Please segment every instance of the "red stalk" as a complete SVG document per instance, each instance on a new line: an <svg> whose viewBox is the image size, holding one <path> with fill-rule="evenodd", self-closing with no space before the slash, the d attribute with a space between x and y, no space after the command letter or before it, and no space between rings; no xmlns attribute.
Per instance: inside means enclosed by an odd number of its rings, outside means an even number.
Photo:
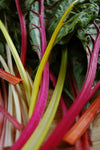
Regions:
<svg viewBox="0 0 100 150"><path fill-rule="evenodd" d="M86 111L79 119L72 127L69 131L68 129L68 131L64 137L63 140L71 144L72 145L74 145L76 142L84 133L89 126L90 124L93 120L96 115L98 110L100 107L100 96L98 96L88 109Z"/></svg>
<svg viewBox="0 0 100 150"><path fill-rule="evenodd" d="M22 81L22 79L15 76L1 69L0 70L0 78L2 78L14 85L15 85Z"/></svg>
<svg viewBox="0 0 100 150"><path fill-rule="evenodd" d="M88 132L85 132L82 137L83 144L82 145L82 150L90 150L90 145L88 141Z"/></svg>
<svg viewBox="0 0 100 150"><path fill-rule="evenodd" d="M75 147L74 150L83 150L82 147L82 139L81 138L75 143Z"/></svg>
<svg viewBox="0 0 100 150"><path fill-rule="evenodd" d="M27 40L26 27L24 17L20 7L19 0L15 0L16 5L19 16L20 23L21 29L22 42L21 47L21 56L20 57L23 64L25 67L26 55L27 44Z"/></svg>
<svg viewBox="0 0 100 150"><path fill-rule="evenodd" d="M88 96L91 90L92 84L93 84L96 72L98 56L100 45L100 32L99 30L98 36L94 44L94 47L90 62L90 65L88 69L85 81L81 90L75 101L72 105L68 112L66 114L57 126L56 128L48 139L43 145L40 149L41 150L47 150L45 149L51 150L52 148L52 150L56 148L56 147L64 136L65 134L68 130L74 121L76 116L80 113L85 104L87 103L89 99L88 100Z"/></svg>

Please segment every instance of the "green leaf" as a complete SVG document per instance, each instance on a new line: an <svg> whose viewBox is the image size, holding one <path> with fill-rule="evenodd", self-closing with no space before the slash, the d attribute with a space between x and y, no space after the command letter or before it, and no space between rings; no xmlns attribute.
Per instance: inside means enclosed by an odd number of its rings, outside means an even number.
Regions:
<svg viewBox="0 0 100 150"><path fill-rule="evenodd" d="M93 21L95 17L96 18L98 14L99 8L97 4L89 1L89 0L88 1L84 0L80 0L78 4L74 7L72 11L70 11L69 15L66 17L64 26L62 28L59 33L55 42L55 44L59 43L59 41L61 45L62 44L68 43L73 34L76 32L77 28L82 28L86 26L92 19ZM51 11L51 16L54 16L51 20L49 19L47 23L48 28L47 35L49 35L50 38L59 21L61 17L69 6L74 0L62 0L61 2L60 0L58 7L57 6L55 16L52 13L52 8Z"/></svg>
<svg viewBox="0 0 100 150"><path fill-rule="evenodd" d="M95 40L96 40L98 33L98 31L96 27L93 23L93 22L89 24L84 28L80 29L77 30L77 36L81 41L85 50L88 52L87 44L92 52L93 49L93 45L94 45L92 40L90 36L91 35L94 39ZM95 19L95 22L99 28L100 26L100 18L99 17Z"/></svg>

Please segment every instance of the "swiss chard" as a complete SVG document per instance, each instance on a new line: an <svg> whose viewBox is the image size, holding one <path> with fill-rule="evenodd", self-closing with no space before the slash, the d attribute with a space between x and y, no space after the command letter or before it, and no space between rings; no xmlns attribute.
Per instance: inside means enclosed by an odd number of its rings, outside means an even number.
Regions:
<svg viewBox="0 0 100 150"><path fill-rule="evenodd" d="M58 125L56 129L55 129L53 133L49 138L45 144L41 147L42 150L45 149L53 149L57 146L61 139L68 130L73 122L75 118L80 112L83 107L88 101L88 96L91 90L95 77L97 65L99 51L100 45L99 41L100 39L100 31L99 27L95 24L96 27L98 31L98 35L96 39L96 40L92 41L94 42L93 51L91 54L91 58L89 62L89 68L88 66L86 77L84 83L80 92L75 101L72 105L68 112L67 112L65 116ZM60 133L59 137L58 134L58 133ZM58 138L55 137L57 136Z"/></svg>
<svg viewBox="0 0 100 150"><path fill-rule="evenodd" d="M100 80L93 90L91 90L94 82L95 76L97 81L100 79L96 75L97 62L99 64L98 58L100 45L100 38L99 19L97 18L99 10L99 0L40 0L20 0L20 4L18 0L15 0L16 4L11 0L7 3L6 0L0 0L0 28L3 34L0 34L0 66L4 68L4 70L14 75L15 73L13 64L13 60L11 57L11 52L15 61L14 65L17 66L18 70L24 83L24 91L20 86L19 84L15 86L9 84L8 88L5 92L3 91L4 95L8 90L8 105L9 106L5 107L6 111L6 117L9 113L16 118L21 124L25 125L25 129L23 130L21 134L15 128L14 137L12 135L12 127L9 123L4 120L4 129L2 133L3 137L1 140L1 148L3 148L3 139L5 138L5 142L5 146L13 146L9 149L15 150L20 149L46 149L50 150L56 148L62 138L73 122L84 106L100 85ZM48 131L56 112L59 102L63 88L64 84L64 90L71 94L69 94L70 98L75 99L75 101L72 105L70 109L66 111L66 108L62 100L61 102L63 110L63 118L53 133L45 143L41 146ZM57 84L55 83L56 79L52 75L50 71L50 77L54 85L56 84L53 95L49 104L46 110L45 110L46 102L48 94L49 86L49 62L52 70L56 77L57 77L60 63L59 59L55 59L56 55L55 50L61 60L60 54L63 53L62 57L60 70L57 82ZM34 56L35 60L30 60L35 64L37 58L39 63L40 62L39 66L36 66L38 69L33 83L30 76L23 68L26 68L25 63L29 66L28 70L31 65L27 63L29 59L34 58L29 56L32 50L36 53L38 57ZM70 65L68 70L69 76L73 97L72 97L71 93L67 88L67 81L64 81L65 77L67 58L67 51L69 51L69 60ZM78 88L76 87L75 83L72 78L71 69L75 78ZM25 93L27 98L27 103L25 97L22 97L25 89ZM86 142L87 135L86 137L84 133L83 142ZM21 58L17 54L21 52ZM6 28L4 26L2 21L5 22ZM26 56L26 45L28 50ZM54 65L54 67L52 61L59 66ZM68 50L64 52L63 48ZM26 117L29 115L30 120ZM15 108L13 114L13 107ZM22 44L19 44L21 40ZM14 105L12 104L14 99ZM2 118L3 116L2 112L1 114ZM1 127L3 122L1 121ZM9 142L7 140L9 136ZM4 136L4 130L5 132L5 137ZM94 21L95 17L97 19ZM45 113L43 115L44 109ZM7 55L5 52L6 49ZM77 91L81 91L78 93Z"/></svg>

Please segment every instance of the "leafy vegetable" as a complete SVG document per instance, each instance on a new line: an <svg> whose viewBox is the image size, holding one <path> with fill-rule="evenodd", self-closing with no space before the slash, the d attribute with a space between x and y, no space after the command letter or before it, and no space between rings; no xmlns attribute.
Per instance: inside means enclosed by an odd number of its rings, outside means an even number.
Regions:
<svg viewBox="0 0 100 150"><path fill-rule="evenodd" d="M81 28L85 27L88 23L98 15L98 5L96 5L96 3L91 2L91 3L88 1L83 0L85 1L78 1L78 2L74 8L66 18L65 17L65 22L63 26L56 39L56 40L55 44L60 42L61 44L68 43L70 39L77 29L77 28ZM60 19L63 14L73 1L74 0L68 1L70 0L65 1L67 0L62 0L59 4L56 10L56 15L50 20L49 25L51 25L48 30L48 35L51 35L55 29Z"/></svg>
<svg viewBox="0 0 100 150"><path fill-rule="evenodd" d="M91 90L92 85L94 81L96 71L98 56L99 50L100 44L99 46L100 35L99 28L96 26L98 30L98 34L97 38L94 43L93 53L91 55L91 59L87 73L85 80L85 81L80 92L78 96L73 104L70 109L65 116L58 125L58 126L53 133L49 138L45 144L43 145L41 149L54 149L60 141L61 139L67 131L73 122L75 118L80 112L81 110L88 100L88 97L89 93ZM58 134L58 133L60 133L59 137ZM56 138L57 137L59 138Z"/></svg>
<svg viewBox="0 0 100 150"><path fill-rule="evenodd" d="M34 91L32 93L31 102L29 112L29 118L31 116L33 111L34 105L34 103L36 103L37 96L39 88L41 78L42 72L48 58L53 46L55 40L59 32L59 31L63 25L63 22L66 16L77 1L78 0L74 1L66 11L59 22L59 23L56 28L48 45L42 59L40 64L35 78L33 87Z"/></svg>
<svg viewBox="0 0 100 150"><path fill-rule="evenodd" d="M99 58L100 40L100 25L99 0L42 0L38 1L30 0L18 0L12 1L0 0L0 68L4 68L1 71L1 77L11 81L15 82L15 75L19 72L23 84L11 85L8 81L6 85L4 80L0 78L0 104L1 108L0 117L0 149L3 149L9 146L11 150L28 149L39 149L44 150L55 149L66 133L71 131L69 129L76 118L80 113L87 102L91 105L87 110L90 115L91 110L90 108L95 107L91 103L90 99L100 86L99 76L100 76ZM63 114L62 119L48 139L45 142L45 137L47 136L48 132L56 113L59 104L61 106ZM83 149L90 149L90 144L88 140L88 131L86 131L80 140L80 136L77 137L78 141L73 148L78 149L82 149L81 145L84 145ZM51 100L48 105L47 99L49 88L54 90ZM19 131L16 129L21 127L23 123L23 129ZM67 60L68 64L67 74L65 76L66 70ZM63 91L65 103L61 96ZM80 123L83 128L83 122L80 118ZM10 122L11 122L15 125L14 129ZM74 131L78 131L76 126ZM33 73L34 78L30 77ZM96 105L96 111L99 106ZM51 80L49 83L49 76ZM72 106L69 105L73 102ZM58 79L56 84L56 78ZM68 107L64 104L68 104ZM94 114L92 118L94 118ZM88 124L90 124L90 120Z"/></svg>

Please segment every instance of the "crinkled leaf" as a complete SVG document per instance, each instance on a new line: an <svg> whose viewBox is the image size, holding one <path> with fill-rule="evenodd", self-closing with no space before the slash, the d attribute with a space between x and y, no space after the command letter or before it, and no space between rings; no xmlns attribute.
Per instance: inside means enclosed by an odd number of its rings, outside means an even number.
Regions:
<svg viewBox="0 0 100 150"><path fill-rule="evenodd" d="M98 31L97 28L93 23L93 22L89 24L84 28L82 29L78 29L77 34L77 36L81 41L84 48L87 52L89 55L89 52L87 46L88 45L91 51L93 51L93 47L94 45L93 41L90 36L91 35L94 39L95 41L98 35ZM96 75L94 83L94 85L99 81L100 73L100 55L99 53L98 59L98 63L97 68ZM96 21L94 21L99 28L100 28L100 17L99 16L94 20ZM87 56L89 56L88 54Z"/></svg>
<svg viewBox="0 0 100 150"><path fill-rule="evenodd" d="M95 40L96 40L98 33L98 31L96 27L93 23L93 22L89 24L84 28L80 29L77 30L77 36L81 41L83 45L84 49L88 51L87 44L92 52L93 49L93 44L94 46L93 41L90 36L91 35L94 39ZM97 19L96 17L95 22L98 26L99 28L100 26L100 20L98 17Z"/></svg>
<svg viewBox="0 0 100 150"><path fill-rule="evenodd" d="M97 17L99 9L98 5L97 5L95 1L95 3L91 2L88 0L89 1L84 0L80 0L78 4L74 6L73 10L71 11L67 17L66 17L64 26L63 26L58 35L56 40L55 44L59 42L60 40L60 44L64 44L68 42L77 29L78 28L82 28L86 26L90 21ZM56 9L55 17L53 13L52 15L52 8L51 11L51 16L53 16L53 17L50 21L50 18L47 23L48 24L48 28L47 35L49 35L49 39L50 38L58 23L61 17L64 13L66 10L74 0L64 0L60 1L58 7L57 5Z"/></svg>

